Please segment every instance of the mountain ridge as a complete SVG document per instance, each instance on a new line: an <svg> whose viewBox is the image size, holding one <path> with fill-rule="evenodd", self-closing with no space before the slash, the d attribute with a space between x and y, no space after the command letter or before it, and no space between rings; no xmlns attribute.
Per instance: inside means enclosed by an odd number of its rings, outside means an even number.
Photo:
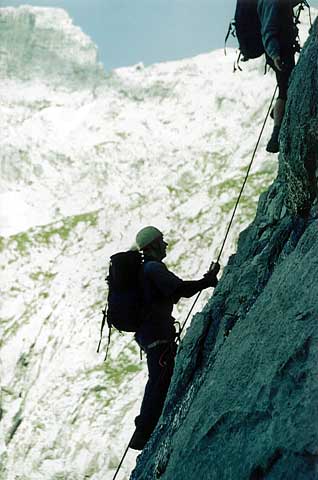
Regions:
<svg viewBox="0 0 318 480"><path fill-rule="evenodd" d="M97 62L97 48L89 38L78 27L74 26L68 14L62 9L25 6L0 8L0 34L1 48L0 63L1 79L13 78L20 79L25 82L42 80L57 88L63 86L63 88L86 88L98 85L105 77L102 65Z"/></svg>

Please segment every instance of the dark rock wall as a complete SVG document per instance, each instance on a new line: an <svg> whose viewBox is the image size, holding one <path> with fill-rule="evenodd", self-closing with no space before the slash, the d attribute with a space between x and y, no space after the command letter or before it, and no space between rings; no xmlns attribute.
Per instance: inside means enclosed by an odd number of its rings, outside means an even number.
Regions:
<svg viewBox="0 0 318 480"><path fill-rule="evenodd" d="M318 135L317 94L318 25L316 21L293 75L282 133L282 144L278 178L265 194L261 196L255 220L240 236L236 255L231 257L215 292L203 311L195 316L179 349L174 375L162 416L154 433L138 460L136 468L131 476L131 480L190 480L200 478L221 480L292 479L303 480L318 479L318 233L317 176Z"/></svg>
<svg viewBox="0 0 318 480"><path fill-rule="evenodd" d="M317 56L318 28L316 22L312 29L311 35L301 55L293 76L289 91L286 114L282 133L285 139L280 160L280 173L283 179L287 203L292 210L296 213L309 209L314 198L317 194L318 135L318 67Z"/></svg>

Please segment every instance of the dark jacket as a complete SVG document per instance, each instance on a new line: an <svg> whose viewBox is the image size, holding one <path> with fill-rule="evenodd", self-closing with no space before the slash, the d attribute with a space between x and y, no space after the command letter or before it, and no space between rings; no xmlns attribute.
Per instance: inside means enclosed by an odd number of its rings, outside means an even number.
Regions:
<svg viewBox="0 0 318 480"><path fill-rule="evenodd" d="M143 266L143 271L142 282L144 310L143 315L143 321L141 326L136 333L136 339L142 347L146 347L156 341L160 340L173 341L175 337L175 333L174 320L172 316L173 305L177 300L174 296L177 289L183 284L182 280L170 271L167 268L163 262L151 260L145 262Z"/></svg>
<svg viewBox="0 0 318 480"><path fill-rule="evenodd" d="M168 269L163 262L154 260L150 258L145 257L142 268L140 281L143 293L143 321L135 336L138 343L144 348L158 341L174 341L176 332L174 325L174 319L172 316L173 305L177 303L181 297L189 298L201 291L212 286L215 287L218 282L217 275L219 268L214 267L199 280L195 280L185 281L181 279Z"/></svg>
<svg viewBox="0 0 318 480"><path fill-rule="evenodd" d="M295 46L297 34L297 30L294 23L293 10L293 5L297 4L297 2L290 0L258 0L258 14L261 24L261 31L263 43L267 55L273 59L279 57L282 59L291 52L295 50Z"/></svg>

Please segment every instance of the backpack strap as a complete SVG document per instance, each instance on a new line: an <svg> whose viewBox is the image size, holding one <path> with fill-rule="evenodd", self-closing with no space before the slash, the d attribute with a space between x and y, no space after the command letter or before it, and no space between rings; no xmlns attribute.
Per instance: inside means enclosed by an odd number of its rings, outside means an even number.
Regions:
<svg viewBox="0 0 318 480"><path fill-rule="evenodd" d="M104 360L106 362L108 354L110 344L111 336L111 328L112 328L110 324L109 326L108 339L107 343L106 352Z"/></svg>
<svg viewBox="0 0 318 480"><path fill-rule="evenodd" d="M234 62L233 67L233 72L234 74L237 70L242 71L242 69L240 65L240 63L242 55L241 51L239 51L237 58Z"/></svg>
<svg viewBox="0 0 318 480"><path fill-rule="evenodd" d="M105 325L105 320L107 320L108 330L108 338L105 356L104 361L106 362L110 345L111 335L112 329L112 325L110 320L107 314L106 305L103 313L104 314L103 321ZM109 295L110 293L110 288L109 275L106 279L107 282L109 286ZM107 304L108 306L108 302L107 300ZM108 297L109 299L109 296Z"/></svg>
<svg viewBox="0 0 318 480"><path fill-rule="evenodd" d="M233 19L229 24L228 30L224 41L224 53L226 56L226 44L229 37L231 34L234 37L236 37L235 30L235 20Z"/></svg>
<svg viewBox="0 0 318 480"><path fill-rule="evenodd" d="M97 349L97 353L99 353L102 339L103 331L107 317L107 308L106 304L104 309L102 310L103 316L101 326L100 333L100 337Z"/></svg>
<svg viewBox="0 0 318 480"><path fill-rule="evenodd" d="M109 320L108 321L107 313L108 299L103 310L102 311L103 315L100 332L100 337L97 349L97 353L99 353L103 334L103 330L106 322L107 321L108 326L109 330L108 339L107 349L105 359L106 360L107 355L109 347L111 332L112 325L111 324ZM105 279L109 286L109 277L108 275Z"/></svg>

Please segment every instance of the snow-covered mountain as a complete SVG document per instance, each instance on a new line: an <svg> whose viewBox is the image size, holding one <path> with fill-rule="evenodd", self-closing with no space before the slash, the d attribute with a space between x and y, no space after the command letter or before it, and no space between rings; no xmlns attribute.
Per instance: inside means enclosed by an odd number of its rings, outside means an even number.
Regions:
<svg viewBox="0 0 318 480"><path fill-rule="evenodd" d="M91 89L93 85L97 85L106 77L102 65L97 62L97 51L96 47L80 28L73 25L72 21L66 12L61 9L47 9L24 6L19 8L1 8L0 27L1 52L0 59L0 76L1 80L11 79L15 81L19 80L24 82L41 83L49 85L51 89L56 86L60 89L83 89L86 85Z"/></svg>
<svg viewBox="0 0 318 480"><path fill-rule="evenodd" d="M63 10L27 7L0 9L1 68L0 101L1 184L0 207L2 290L1 321L1 412L0 479L53 480L110 479L134 427L133 419L138 409L146 377L145 368L131 336L113 333L109 359L105 365L102 354L96 354L102 309L106 296L104 278L109 255L131 245L139 228L147 224L155 224L165 232L170 245L167 264L184 279L199 277L217 255L275 86L273 74L264 74L263 60L243 64L243 72L233 73L234 50L218 51L181 61L159 64L144 68L141 64L105 74L97 60L96 47L71 21ZM266 153L264 147L271 128L268 122L222 260L223 265L233 250L238 233L253 218L258 195L269 186L277 171L277 157ZM127 478L136 456L130 451L119 479ZM182 321L191 302L183 301L177 311ZM205 294L197 308L207 299Z"/></svg>

